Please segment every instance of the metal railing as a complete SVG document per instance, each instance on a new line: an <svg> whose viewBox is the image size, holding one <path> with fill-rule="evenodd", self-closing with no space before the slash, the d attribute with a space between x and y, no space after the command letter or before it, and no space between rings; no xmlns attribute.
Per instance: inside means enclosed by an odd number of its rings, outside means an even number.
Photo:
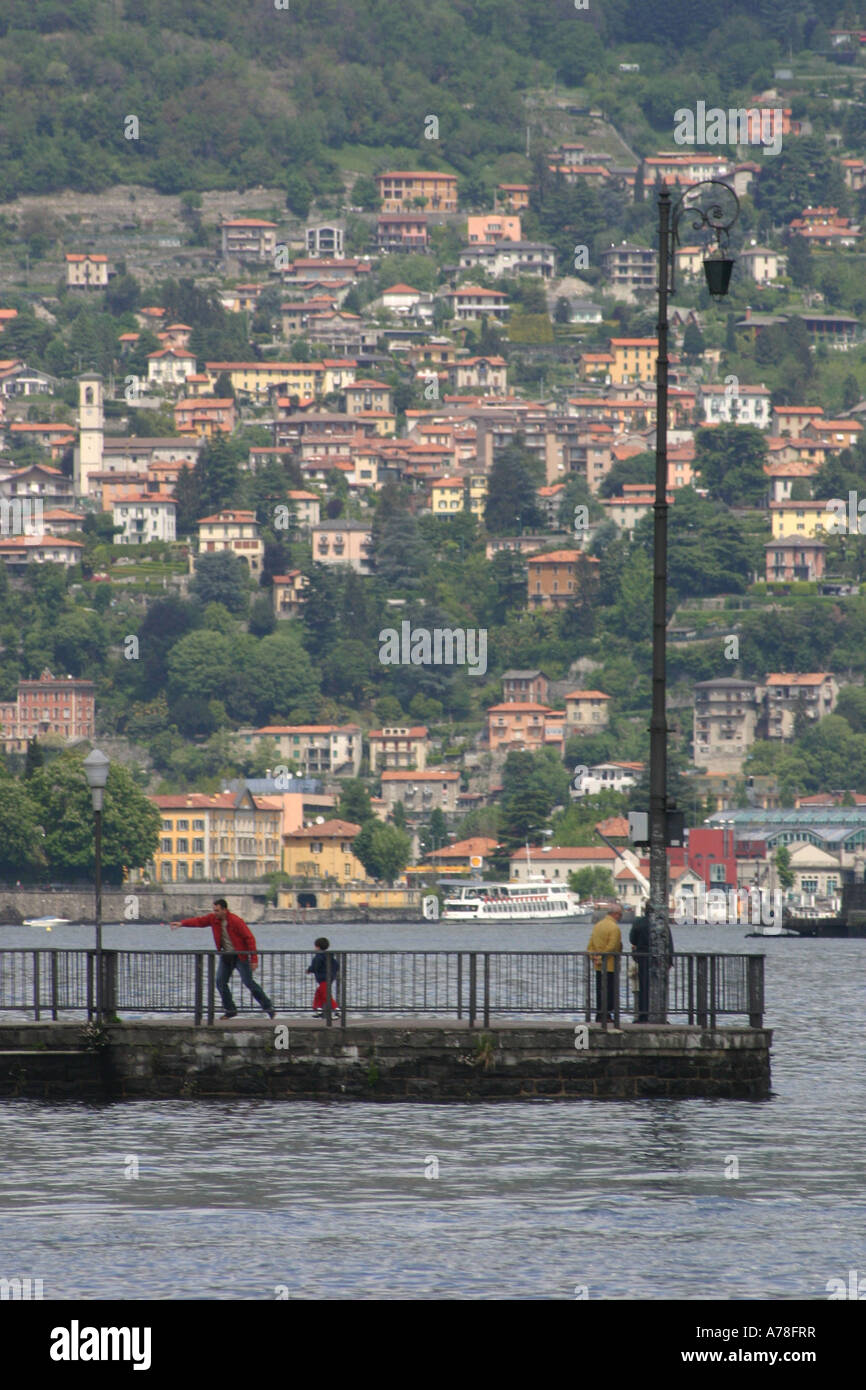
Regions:
<svg viewBox="0 0 866 1390"><path fill-rule="evenodd" d="M605 956L601 972L593 968L597 957L584 952L546 951L365 950L327 953L339 1014L332 1017L330 995L327 991L323 1015L327 1025L365 1016L445 1017L488 1026L491 1017L508 1018L565 1016L602 1022L605 1028L641 1019L645 1003L645 959L628 953ZM215 951L103 951L103 1002L107 1015L188 1015L197 1023L214 1021L218 1005ZM752 1027L762 1027L764 1010L764 956L755 954L676 953L668 973L667 1014L670 1021L715 1027L718 1019L746 1015ZM78 1012L93 1018L96 1011L96 954L94 950L0 949L0 1012L29 1013L37 1020ZM265 950L255 977L280 1015L310 1015L315 982L307 972L310 952ZM230 983L239 1013L254 1015L262 1012L233 975ZM611 1009L608 1004L606 979L610 962L613 979Z"/></svg>

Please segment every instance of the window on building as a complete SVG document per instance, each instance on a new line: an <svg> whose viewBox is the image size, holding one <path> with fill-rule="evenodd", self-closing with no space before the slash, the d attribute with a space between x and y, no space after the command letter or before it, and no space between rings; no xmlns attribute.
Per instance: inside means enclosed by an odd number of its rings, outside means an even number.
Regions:
<svg viewBox="0 0 866 1390"><path fill-rule="evenodd" d="M162 853L172 853L172 840L168 837L164 837L161 842Z"/></svg>

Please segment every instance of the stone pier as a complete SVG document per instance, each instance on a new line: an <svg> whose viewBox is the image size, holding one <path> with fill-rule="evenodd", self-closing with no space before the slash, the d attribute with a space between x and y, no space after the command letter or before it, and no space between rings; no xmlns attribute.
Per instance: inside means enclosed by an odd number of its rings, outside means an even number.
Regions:
<svg viewBox="0 0 866 1390"><path fill-rule="evenodd" d="M127 1020L93 1033L83 1022L0 1023L0 1096L80 1100L256 1097L287 1100L413 1102L679 1098L767 1099L771 1090L770 1064L771 1030L744 1026L626 1025L616 1033L590 1023L492 1021L487 1029L434 1019L352 1021L344 1028L307 1017L274 1020L244 1013L230 1023L206 1025L175 1021Z"/></svg>

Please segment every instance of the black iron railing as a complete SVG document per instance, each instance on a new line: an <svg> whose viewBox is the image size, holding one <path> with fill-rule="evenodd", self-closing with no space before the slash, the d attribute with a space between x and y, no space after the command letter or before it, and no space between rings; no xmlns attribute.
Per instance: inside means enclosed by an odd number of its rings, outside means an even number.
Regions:
<svg viewBox="0 0 866 1390"><path fill-rule="evenodd" d="M333 1017L328 992L323 1013L327 1024L374 1015L451 1018L488 1026L491 1016L505 1018L569 1016L616 1027L642 1019L646 1001L644 959L627 953L600 958L581 952L367 950L328 953L338 1013ZM218 1007L215 951L144 951L112 950L103 952L105 1010L110 1015L188 1015L197 1023L214 1020ZM668 974L667 1012L668 1020L713 1027L719 1019L746 1015L751 1026L762 1027L764 1008L764 956L752 954L681 953L674 956ZM96 955L93 950L0 949L0 1012L26 1013L38 1020L79 1013L95 1016ZM311 1014L315 981L307 972L309 952L264 950L255 976L273 1003L278 1016ZM252 1015L262 1013L233 975L231 985L239 1012ZM610 1010L607 980L609 963L613 980Z"/></svg>

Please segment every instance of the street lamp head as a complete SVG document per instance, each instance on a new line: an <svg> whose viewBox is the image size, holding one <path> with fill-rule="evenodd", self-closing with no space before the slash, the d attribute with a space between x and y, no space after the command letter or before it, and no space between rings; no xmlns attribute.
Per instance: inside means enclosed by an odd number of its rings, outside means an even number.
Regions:
<svg viewBox="0 0 866 1390"><path fill-rule="evenodd" d="M89 786L91 790L94 811L102 811L103 794L107 781L110 764L110 759L98 749L93 749L85 759L83 764Z"/></svg>
<svg viewBox="0 0 866 1390"><path fill-rule="evenodd" d="M710 258L704 260L703 264L709 293L713 296L719 298L727 295L734 263L730 258Z"/></svg>

